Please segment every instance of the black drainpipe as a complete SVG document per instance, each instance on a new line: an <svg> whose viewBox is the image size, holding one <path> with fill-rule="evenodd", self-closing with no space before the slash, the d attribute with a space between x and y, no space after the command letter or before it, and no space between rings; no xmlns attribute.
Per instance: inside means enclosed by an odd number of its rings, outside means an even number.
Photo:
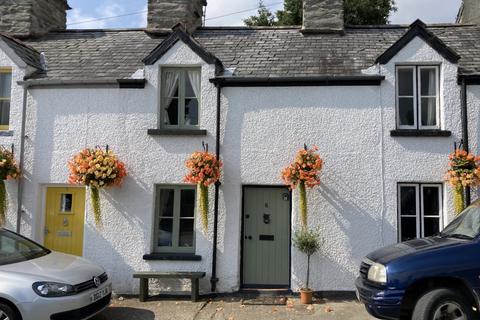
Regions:
<svg viewBox="0 0 480 320"><path fill-rule="evenodd" d="M221 183L218 181L215 185L214 210L213 242L212 261L211 280L210 278L211 286L211 291L214 292L216 291L216 286L219 280L217 277L217 251L218 229L218 212L219 194L219 190ZM217 83L216 85L217 89L217 98L216 121L216 155L217 159L220 159L220 148L221 110L221 85Z"/></svg>
<svg viewBox="0 0 480 320"><path fill-rule="evenodd" d="M469 146L468 123L468 108L467 87L466 80L462 78L461 83L461 106L462 128L462 134L463 146L465 151L469 152ZM471 202L471 191L470 187L465 187L465 202L466 206L469 206Z"/></svg>

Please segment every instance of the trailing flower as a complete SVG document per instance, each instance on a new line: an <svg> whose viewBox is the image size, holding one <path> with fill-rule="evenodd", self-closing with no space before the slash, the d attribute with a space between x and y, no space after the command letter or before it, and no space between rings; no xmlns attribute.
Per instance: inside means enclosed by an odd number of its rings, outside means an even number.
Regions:
<svg viewBox="0 0 480 320"><path fill-rule="evenodd" d="M84 185L90 188L91 203L93 208L95 221L97 225L101 225L101 213L99 189L114 186L121 186L123 179L127 176L127 172L124 163L120 161L112 151L105 151L99 148L94 149L86 148L81 151L68 162L68 166L70 173L68 180L70 184Z"/></svg>
<svg viewBox="0 0 480 320"><path fill-rule="evenodd" d="M199 211L201 215L204 232L208 231L208 187L220 180L222 162L216 158L216 156L208 152L194 152L185 162L186 167L189 171L187 175L183 178L185 182L195 184L197 185L198 205Z"/></svg>
<svg viewBox="0 0 480 320"><path fill-rule="evenodd" d="M285 184L289 186L292 190L298 187L299 195L299 204L302 223L303 227L307 227L307 207L306 188L314 188L320 184L320 179L319 175L323 167L323 161L318 153L318 147L315 146L310 149L305 148L298 151L293 163L292 163L282 171L282 178Z"/></svg>
<svg viewBox="0 0 480 320"><path fill-rule="evenodd" d="M5 184L5 180L15 180L20 179L21 171L15 160L12 152L1 147L0 152L0 226L4 225L6 221L6 213L8 205L7 200L6 188Z"/></svg>
<svg viewBox="0 0 480 320"><path fill-rule="evenodd" d="M449 155L449 167L445 178L454 189L454 202L455 210L457 214L461 213L464 209L464 191L465 187L477 186L480 185L480 157L474 155L464 150L458 149Z"/></svg>

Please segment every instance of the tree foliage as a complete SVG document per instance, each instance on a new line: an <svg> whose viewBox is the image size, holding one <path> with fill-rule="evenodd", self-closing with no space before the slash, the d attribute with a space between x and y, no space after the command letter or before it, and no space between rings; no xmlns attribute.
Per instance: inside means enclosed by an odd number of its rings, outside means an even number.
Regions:
<svg viewBox="0 0 480 320"><path fill-rule="evenodd" d="M344 19L346 24L355 25L381 25L389 23L388 19L391 13L396 11L395 0L344 0ZM278 10L275 14L269 10L261 0L259 4L258 14L245 19L244 22L247 26L284 26L301 25L303 18L303 0L285 0L283 10Z"/></svg>

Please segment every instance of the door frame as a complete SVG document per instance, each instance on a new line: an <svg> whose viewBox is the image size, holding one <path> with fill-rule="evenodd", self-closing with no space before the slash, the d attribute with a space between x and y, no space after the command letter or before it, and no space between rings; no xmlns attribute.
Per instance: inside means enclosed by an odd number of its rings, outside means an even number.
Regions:
<svg viewBox="0 0 480 320"><path fill-rule="evenodd" d="M87 220L86 219L87 207L87 203L89 195L88 192L87 187L80 185L75 185L63 183L45 183L40 185L41 190L40 195L41 193L40 207L41 205L41 220L38 237L38 242L43 245L45 244L45 236L44 232L46 225L46 219L47 197L47 193L49 188L76 188L85 190L85 199L86 199L84 207L84 223L83 227L84 231L84 235L82 241L82 257L84 256L85 250L85 228Z"/></svg>
<svg viewBox="0 0 480 320"><path fill-rule="evenodd" d="M241 208L241 227L240 250L240 289L274 289L285 288L281 285L251 285L245 286L243 282L244 250L244 246L245 228L244 224L245 208L245 189L250 188L280 189L284 188L288 189L288 186L282 185L269 185L247 184L242 185ZM289 275L288 286L287 290L291 288L292 266L291 260L292 254L292 204L292 190L289 190L290 199L289 202L289 257L288 261L289 267Z"/></svg>

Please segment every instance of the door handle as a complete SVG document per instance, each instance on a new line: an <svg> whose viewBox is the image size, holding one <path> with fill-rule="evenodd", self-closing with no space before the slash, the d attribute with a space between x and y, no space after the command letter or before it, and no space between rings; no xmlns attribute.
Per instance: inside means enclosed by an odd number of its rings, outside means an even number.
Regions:
<svg viewBox="0 0 480 320"><path fill-rule="evenodd" d="M45 236L49 234L50 232L48 228L46 226L44 229L44 234Z"/></svg>

